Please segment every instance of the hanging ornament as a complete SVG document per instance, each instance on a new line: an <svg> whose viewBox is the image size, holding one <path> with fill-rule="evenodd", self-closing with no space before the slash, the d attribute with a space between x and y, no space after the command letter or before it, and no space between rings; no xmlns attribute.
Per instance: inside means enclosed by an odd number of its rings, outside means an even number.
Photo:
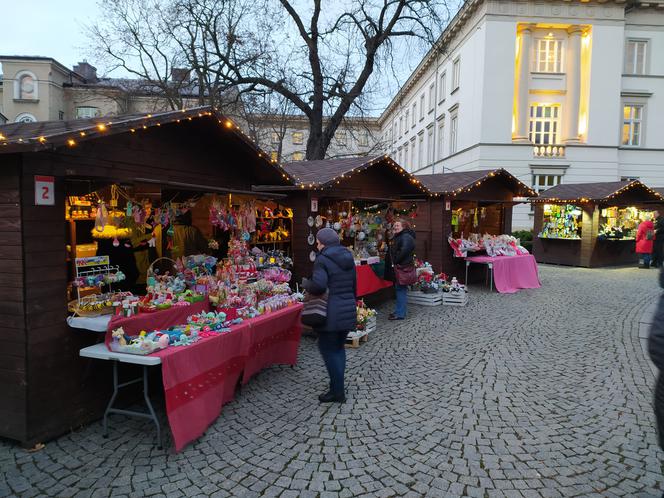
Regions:
<svg viewBox="0 0 664 498"><path fill-rule="evenodd" d="M104 202L102 201L99 205L97 212L95 223L95 230L99 232L103 232L105 228L108 221L108 211Z"/></svg>
<svg viewBox="0 0 664 498"><path fill-rule="evenodd" d="M112 243L114 247L119 247L120 243L117 237L114 238Z"/></svg>
<svg viewBox="0 0 664 498"><path fill-rule="evenodd" d="M127 217L131 217L132 215L132 202L130 201L128 201L126 207L126 215Z"/></svg>

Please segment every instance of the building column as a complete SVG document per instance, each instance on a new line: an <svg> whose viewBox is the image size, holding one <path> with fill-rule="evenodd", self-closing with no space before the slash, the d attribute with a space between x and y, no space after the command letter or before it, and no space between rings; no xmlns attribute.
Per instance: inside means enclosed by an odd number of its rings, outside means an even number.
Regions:
<svg viewBox="0 0 664 498"><path fill-rule="evenodd" d="M581 41L583 30L581 26L575 25L568 28L569 38L568 36L569 47L567 51L566 70L566 109L562 110L566 117L565 122L564 138L565 143L580 143L579 134L579 120L581 85Z"/></svg>
<svg viewBox="0 0 664 498"><path fill-rule="evenodd" d="M530 59L532 43L532 26L528 24L523 24L518 26L517 31L520 35L520 43L518 55L518 77L516 83L516 133L512 140L517 141L529 141L528 127L529 119L529 108L528 104L530 68Z"/></svg>

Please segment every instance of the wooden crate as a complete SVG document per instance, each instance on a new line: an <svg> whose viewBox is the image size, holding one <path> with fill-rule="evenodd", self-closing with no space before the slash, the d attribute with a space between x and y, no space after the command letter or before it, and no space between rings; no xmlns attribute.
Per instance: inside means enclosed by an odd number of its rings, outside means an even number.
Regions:
<svg viewBox="0 0 664 498"><path fill-rule="evenodd" d="M365 330L357 330L349 332L346 341L346 347L353 348L358 348L361 342L367 342L369 338L369 334L374 333L376 329L376 317L374 316L368 320Z"/></svg>
<svg viewBox="0 0 664 498"><path fill-rule="evenodd" d="M466 306L468 299L468 292L443 292L442 295L442 304L452 306Z"/></svg>
<svg viewBox="0 0 664 498"><path fill-rule="evenodd" d="M420 291L408 290L407 293L407 300L408 304L418 305L425 306L438 306L443 304L443 292L431 293L424 293Z"/></svg>

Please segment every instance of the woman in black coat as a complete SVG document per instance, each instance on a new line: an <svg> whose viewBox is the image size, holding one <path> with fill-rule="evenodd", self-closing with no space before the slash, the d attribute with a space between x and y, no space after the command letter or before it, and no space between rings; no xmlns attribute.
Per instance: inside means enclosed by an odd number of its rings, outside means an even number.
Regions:
<svg viewBox="0 0 664 498"><path fill-rule="evenodd" d="M397 281L393 265L408 265L413 264L414 260L415 242L415 233L411 228L409 223L404 220L396 220L393 225L394 236L392 240L386 257L385 268L385 279L394 281L396 294L396 303L395 312L389 315L388 320L402 320L406 317L407 291L407 285L400 285Z"/></svg>
<svg viewBox="0 0 664 498"><path fill-rule="evenodd" d="M651 359L659 371L657 378L654 395L654 409L656 417L659 442L660 447L664 450L664 380L663 376L664 364L664 293L659 299L657 310L653 319L649 336L648 350ZM661 288L664 288L664 267L660 271L659 280Z"/></svg>
<svg viewBox="0 0 664 498"><path fill-rule="evenodd" d="M346 359L345 352L345 342L348 332L356 328L356 275L354 258L351 252L341 245L337 234L332 228L323 228L317 234L319 253L315 261L312 278L303 282L305 290L314 295L321 295L328 291L327 318L325 324L315 329L318 334L318 345L330 378L330 389L319 397L320 402L345 402L344 376Z"/></svg>

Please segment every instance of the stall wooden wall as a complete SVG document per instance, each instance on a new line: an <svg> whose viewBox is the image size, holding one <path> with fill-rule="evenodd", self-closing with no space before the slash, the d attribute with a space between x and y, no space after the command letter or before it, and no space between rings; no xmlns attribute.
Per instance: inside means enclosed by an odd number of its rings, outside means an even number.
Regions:
<svg viewBox="0 0 664 498"><path fill-rule="evenodd" d="M0 436L24 439L26 434L27 386L26 358L25 313L22 253L23 248L20 197L20 155L8 155L0 158L0 325L0 384L2 388L0 399Z"/></svg>
<svg viewBox="0 0 664 498"><path fill-rule="evenodd" d="M244 145L228 146L228 150L219 147L222 142L207 128L194 120L188 133L179 125L166 125L140 133L112 136L81 144L75 148L52 152L26 153L19 156L22 163L21 182L6 164L14 156L2 156L0 208L0 230L12 244L0 244L0 280L16 285L2 285L0 292L12 292L11 299L0 300L0 313L6 326L3 332L11 337L0 350L0 375L21 387L0 398L0 435L29 445L52 438L101 416L108 397L111 380L109 366L102 362L79 358L79 350L101 339L100 334L70 329L66 323L66 292L68 281L66 268L65 182L65 178L84 178L102 181L132 182L139 178L145 178L250 190L252 184L266 184L273 176L261 177L260 170ZM34 175L51 175L56 177L55 206L34 206Z"/></svg>

